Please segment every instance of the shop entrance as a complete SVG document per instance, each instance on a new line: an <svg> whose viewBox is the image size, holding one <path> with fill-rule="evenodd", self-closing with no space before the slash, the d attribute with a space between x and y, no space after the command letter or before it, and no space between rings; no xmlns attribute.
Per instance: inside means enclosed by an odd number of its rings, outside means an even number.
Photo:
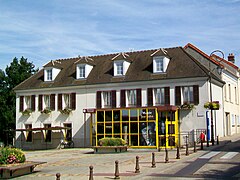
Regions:
<svg viewBox="0 0 240 180"><path fill-rule="evenodd" d="M95 122L93 125L95 133L91 136L95 138L95 145L97 146L100 139L107 137L119 137L127 141L127 142L130 147L157 148L161 148L165 147L167 148L176 146L178 141L178 114L176 109L172 110L170 109L166 110L160 109L156 107L150 107L146 108L140 108L118 109L97 109Z"/></svg>

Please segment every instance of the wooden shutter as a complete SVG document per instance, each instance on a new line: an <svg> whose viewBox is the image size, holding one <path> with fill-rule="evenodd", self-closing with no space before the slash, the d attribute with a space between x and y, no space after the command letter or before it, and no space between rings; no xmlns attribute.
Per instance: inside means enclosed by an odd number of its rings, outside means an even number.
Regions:
<svg viewBox="0 0 240 180"><path fill-rule="evenodd" d="M101 91L97 91L96 96L96 108L99 109L101 108Z"/></svg>
<svg viewBox="0 0 240 180"><path fill-rule="evenodd" d="M148 106L153 106L153 88L148 88L147 91L147 102Z"/></svg>
<svg viewBox="0 0 240 180"><path fill-rule="evenodd" d="M137 103L137 107L141 107L142 106L142 102L141 89L136 89Z"/></svg>
<svg viewBox="0 0 240 180"><path fill-rule="evenodd" d="M43 110L43 95L39 95L38 98L38 110L41 111Z"/></svg>
<svg viewBox="0 0 240 180"><path fill-rule="evenodd" d="M62 94L58 94L58 111L62 110Z"/></svg>
<svg viewBox="0 0 240 180"><path fill-rule="evenodd" d="M199 103L199 86L198 85L194 85L193 88L193 94L194 98L193 96L194 103L193 101L194 105L198 105Z"/></svg>
<svg viewBox="0 0 240 180"><path fill-rule="evenodd" d="M176 86L175 89L175 105L181 105L181 87L180 86Z"/></svg>
<svg viewBox="0 0 240 180"><path fill-rule="evenodd" d="M71 109L74 110L76 109L76 93L71 93Z"/></svg>
<svg viewBox="0 0 240 180"><path fill-rule="evenodd" d="M53 112L55 109L55 94L51 94L50 97L50 108Z"/></svg>
<svg viewBox="0 0 240 180"><path fill-rule="evenodd" d="M22 112L24 111L24 96L20 96L19 107L19 111Z"/></svg>
<svg viewBox="0 0 240 180"><path fill-rule="evenodd" d="M122 107L126 107L126 99L125 90L121 90L120 93L121 98L120 99L120 106Z"/></svg>
<svg viewBox="0 0 240 180"><path fill-rule="evenodd" d="M31 98L31 110L34 111L35 111L35 95L32 95Z"/></svg>
<svg viewBox="0 0 240 180"><path fill-rule="evenodd" d="M166 87L164 88L165 100L165 105L170 105L170 87Z"/></svg>
<svg viewBox="0 0 240 180"><path fill-rule="evenodd" d="M111 97L112 95L111 100L112 100L111 104L112 108L116 108L116 90L112 90L111 93Z"/></svg>

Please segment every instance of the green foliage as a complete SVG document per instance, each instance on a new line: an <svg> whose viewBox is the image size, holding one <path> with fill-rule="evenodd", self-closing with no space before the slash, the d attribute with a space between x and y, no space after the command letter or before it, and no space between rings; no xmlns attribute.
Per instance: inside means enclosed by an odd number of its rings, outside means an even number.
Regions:
<svg viewBox="0 0 240 180"><path fill-rule="evenodd" d="M213 102L207 102L204 104L204 108L215 110L219 110L220 106L219 102L215 101Z"/></svg>
<svg viewBox="0 0 240 180"><path fill-rule="evenodd" d="M16 100L15 93L13 90L14 87L28 78L33 74L39 70L37 69L33 69L35 68L33 64L33 63L27 61L27 59L23 57L19 60L15 57L8 67L6 67L5 71L4 71L0 69L0 141L4 141L4 144L10 144L14 136L14 131L9 131L10 129L14 130L15 128Z"/></svg>
<svg viewBox="0 0 240 180"><path fill-rule="evenodd" d="M14 148L4 147L6 148L1 148L0 151L0 164L9 164L18 163L22 163L26 161L26 159L25 155L20 149Z"/></svg>
<svg viewBox="0 0 240 180"><path fill-rule="evenodd" d="M99 145L104 146L122 146L126 145L126 141L121 138L103 138L99 140Z"/></svg>
<svg viewBox="0 0 240 180"><path fill-rule="evenodd" d="M31 109L26 109L21 113L24 115L29 115L27 116L31 115L32 111Z"/></svg>
<svg viewBox="0 0 240 180"><path fill-rule="evenodd" d="M65 108L65 109L59 111L63 114L69 115L72 111L73 110L69 108Z"/></svg>
<svg viewBox="0 0 240 180"><path fill-rule="evenodd" d="M48 114L48 116L51 112L51 109L47 108L46 108L40 112L43 114Z"/></svg>

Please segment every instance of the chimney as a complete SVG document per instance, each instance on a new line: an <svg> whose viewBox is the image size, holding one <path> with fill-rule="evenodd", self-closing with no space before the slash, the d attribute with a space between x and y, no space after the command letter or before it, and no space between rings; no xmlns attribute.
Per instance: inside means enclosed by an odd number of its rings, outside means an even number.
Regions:
<svg viewBox="0 0 240 180"><path fill-rule="evenodd" d="M233 53L230 53L228 56L228 61L232 62L234 65L235 61L235 58Z"/></svg>

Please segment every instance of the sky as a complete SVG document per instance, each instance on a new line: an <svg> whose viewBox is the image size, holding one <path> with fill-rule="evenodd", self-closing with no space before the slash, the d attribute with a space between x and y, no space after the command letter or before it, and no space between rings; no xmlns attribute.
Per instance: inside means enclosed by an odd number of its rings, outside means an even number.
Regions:
<svg viewBox="0 0 240 180"><path fill-rule="evenodd" d="M4 70L12 61L14 57L20 58L25 57L37 67L41 69L43 65L52 60L76 57L106 54L133 51L184 46L188 43L193 44L203 51L208 54L215 50L220 50L223 52L226 60L229 53L235 53L236 65L240 66L240 0L142 0L34 0L0 0L0 69Z"/></svg>

